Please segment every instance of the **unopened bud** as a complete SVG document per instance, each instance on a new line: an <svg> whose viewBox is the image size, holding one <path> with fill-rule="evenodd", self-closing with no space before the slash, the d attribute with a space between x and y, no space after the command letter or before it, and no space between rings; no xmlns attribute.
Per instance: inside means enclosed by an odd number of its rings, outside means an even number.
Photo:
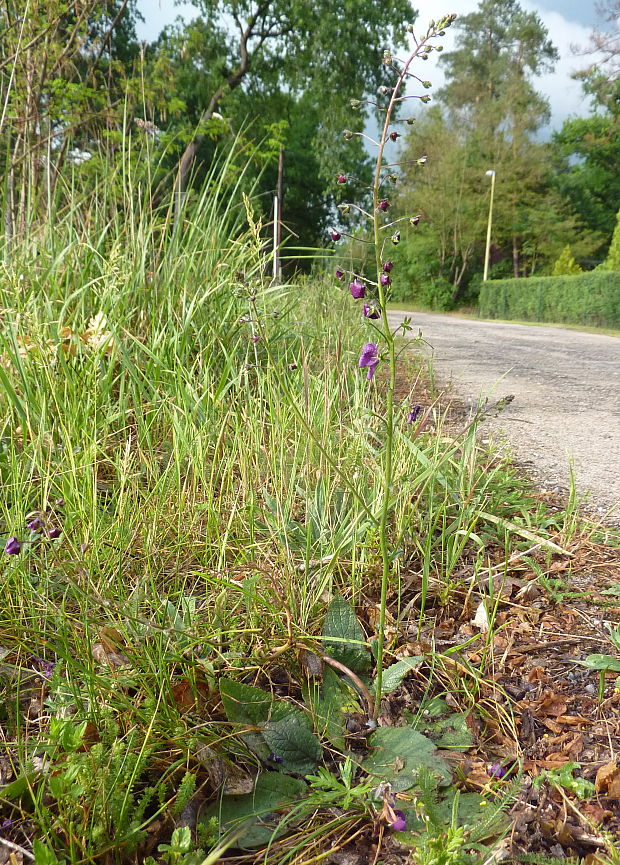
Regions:
<svg viewBox="0 0 620 865"><path fill-rule="evenodd" d="M386 95L390 92L390 88L384 85L383 85L378 88L378 93L381 95Z"/></svg>
<svg viewBox="0 0 620 865"><path fill-rule="evenodd" d="M345 140L349 140L353 137L353 133L350 129L345 129L343 132L343 136Z"/></svg>
<svg viewBox="0 0 620 865"><path fill-rule="evenodd" d="M415 122L415 118L413 117L408 117L405 122L408 123L406 124L412 126Z"/></svg>
<svg viewBox="0 0 620 865"><path fill-rule="evenodd" d="M357 110L361 107L362 103L361 100L357 99L351 99L350 105L353 110Z"/></svg>
<svg viewBox="0 0 620 865"><path fill-rule="evenodd" d="M392 173L387 176L388 181L393 184L396 184L398 179L397 175Z"/></svg>
<svg viewBox="0 0 620 865"><path fill-rule="evenodd" d="M417 164L421 166L426 164L428 156L424 155L417 160Z"/></svg>
<svg viewBox="0 0 620 865"><path fill-rule="evenodd" d="M426 104L427 103L431 101L431 97L428 95L426 94L421 97L420 98L422 102Z"/></svg>
<svg viewBox="0 0 620 865"><path fill-rule="evenodd" d="M391 65L392 61L392 57L390 51L386 49L383 56L383 61L385 65Z"/></svg>
<svg viewBox="0 0 620 865"><path fill-rule="evenodd" d="M350 211L350 204L346 203L344 204L338 205L338 209L343 213L341 214L348 214Z"/></svg>
<svg viewBox="0 0 620 865"><path fill-rule="evenodd" d="M422 85L425 89L428 89L432 87L432 85L430 81L424 81L423 80Z"/></svg>
<svg viewBox="0 0 620 865"><path fill-rule="evenodd" d="M409 222L414 227L418 225L420 221L420 217L421 216L417 215L415 216L410 218Z"/></svg>
<svg viewBox="0 0 620 865"><path fill-rule="evenodd" d="M401 239L401 235L400 231L396 231L398 232L395 232L391 239L391 240L394 245L398 245L399 244Z"/></svg>

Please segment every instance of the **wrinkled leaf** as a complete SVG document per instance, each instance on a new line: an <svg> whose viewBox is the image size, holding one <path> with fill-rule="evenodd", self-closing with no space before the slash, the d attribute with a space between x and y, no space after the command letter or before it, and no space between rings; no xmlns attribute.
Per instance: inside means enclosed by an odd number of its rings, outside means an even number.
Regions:
<svg viewBox="0 0 620 865"><path fill-rule="evenodd" d="M440 785L448 785L451 781L451 772L444 760L438 756L436 747L427 737L418 732L406 727L381 727L368 739L373 752L363 761L363 767L368 773L391 783L394 791L399 792L415 786L417 774L421 768L425 767L437 778Z"/></svg>
<svg viewBox="0 0 620 865"><path fill-rule="evenodd" d="M310 721L306 714L292 707L288 707L285 716L268 721L261 725L264 738L272 753L282 760L281 766L284 771L306 774L315 769L322 756L322 748L318 739L312 731Z"/></svg>
<svg viewBox="0 0 620 865"><path fill-rule="evenodd" d="M288 830L288 825L280 826L284 815L274 812L292 803L307 790L306 782L275 772L261 774L257 779L254 791L250 794L234 796L224 796L218 801L209 806L204 813L205 818L217 817L221 834L236 828L245 821L244 831L238 843L241 848L255 848L266 844L272 839L280 836Z"/></svg>
<svg viewBox="0 0 620 865"><path fill-rule="evenodd" d="M323 643L326 653L331 657L340 662L356 673L366 673L371 667L371 656L366 644L365 636L355 614L353 607L341 596L336 596L328 607L324 621L323 634Z"/></svg>
<svg viewBox="0 0 620 865"><path fill-rule="evenodd" d="M221 699L229 722L252 726L256 726L260 723L266 721L270 718L274 701L272 695L260 689L230 679L222 678L219 683Z"/></svg>

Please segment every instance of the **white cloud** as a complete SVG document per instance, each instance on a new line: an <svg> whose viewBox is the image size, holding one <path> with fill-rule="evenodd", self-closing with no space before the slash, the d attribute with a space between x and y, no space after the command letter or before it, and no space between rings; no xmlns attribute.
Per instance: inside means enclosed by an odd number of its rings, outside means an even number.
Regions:
<svg viewBox="0 0 620 865"><path fill-rule="evenodd" d="M534 80L535 88L549 100L551 112L550 129L558 129L566 118L572 115L587 115L589 111L589 100L584 95L580 83L572 80L571 73L591 63L593 59L575 56L570 49L575 45L587 46L590 31L588 27L569 20L562 13L545 9L540 5L529 0L522 0L523 9L537 13L549 32L549 36L561 56L553 72L543 74ZM436 0L417 0L416 6L420 12L415 27L417 33L424 33L429 21L438 17ZM438 55L430 54L431 59L424 67L424 76L433 81L433 90L439 89L444 82L443 69L437 64L429 65ZM446 8L460 16L476 11L478 4L477 0L453 0L447 3ZM446 31L446 36L441 39L445 51L453 50L457 31L454 27Z"/></svg>

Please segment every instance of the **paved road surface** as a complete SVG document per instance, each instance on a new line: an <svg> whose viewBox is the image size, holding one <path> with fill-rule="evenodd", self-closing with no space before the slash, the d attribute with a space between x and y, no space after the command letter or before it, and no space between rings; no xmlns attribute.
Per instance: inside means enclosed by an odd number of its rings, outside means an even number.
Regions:
<svg viewBox="0 0 620 865"><path fill-rule="evenodd" d="M495 400L512 393L516 398L497 420L490 421L493 431L507 435L512 453L545 485L569 488L569 461L573 460L578 492L590 491L589 502L601 514L614 507L612 522L620 521L620 338L554 328L467 320L436 314L409 313L416 332L420 327L424 338L431 344L437 378L441 382L451 381L455 392L461 399L475 405L481 395ZM407 313L390 312L390 321L396 325Z"/></svg>

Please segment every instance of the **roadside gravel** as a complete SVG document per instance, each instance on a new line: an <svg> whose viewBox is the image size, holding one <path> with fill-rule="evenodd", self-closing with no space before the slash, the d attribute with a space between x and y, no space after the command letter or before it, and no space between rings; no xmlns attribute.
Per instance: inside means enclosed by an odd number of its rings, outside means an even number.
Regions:
<svg viewBox="0 0 620 865"><path fill-rule="evenodd" d="M436 377L441 384L451 383L454 394L473 408L487 396L492 403L509 394L515 398L497 418L486 420L482 428L483 437L502 441L515 459L539 485L562 492L569 489L572 464L578 493L587 497L586 507L609 523L620 524L620 338L557 328L468 320L445 315L391 311L388 318L395 327L406 315L411 317L415 336L420 328L424 339L431 345L420 349L433 358Z"/></svg>

